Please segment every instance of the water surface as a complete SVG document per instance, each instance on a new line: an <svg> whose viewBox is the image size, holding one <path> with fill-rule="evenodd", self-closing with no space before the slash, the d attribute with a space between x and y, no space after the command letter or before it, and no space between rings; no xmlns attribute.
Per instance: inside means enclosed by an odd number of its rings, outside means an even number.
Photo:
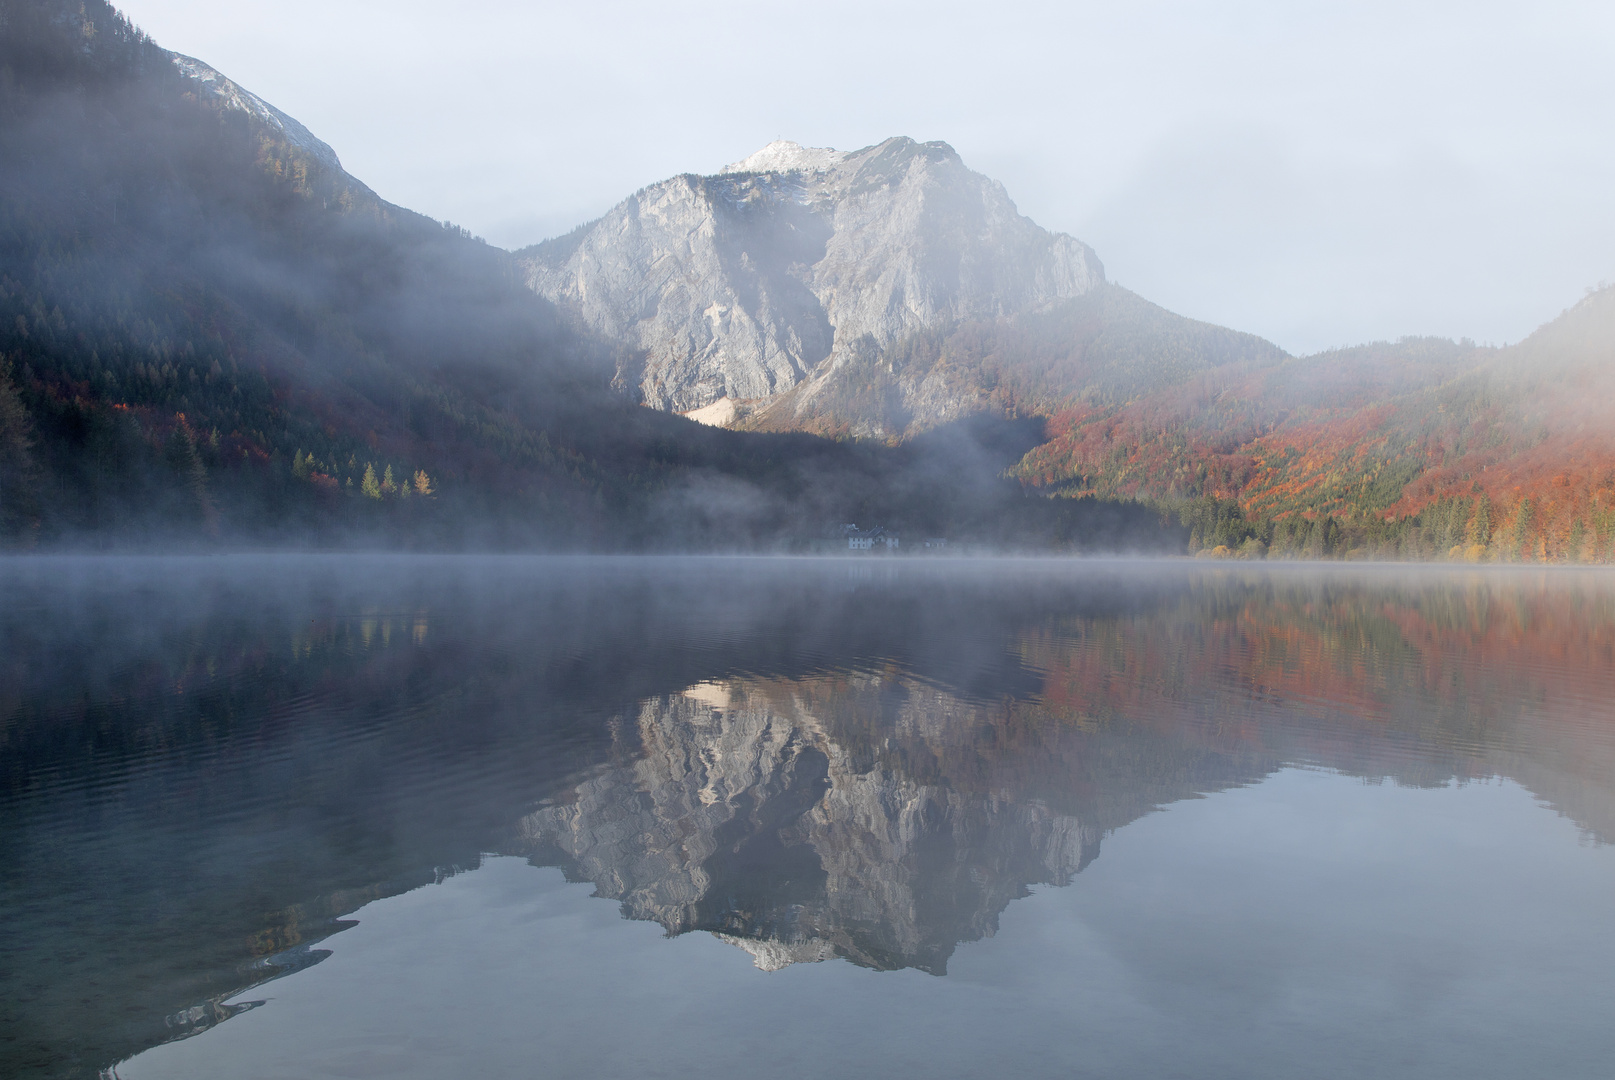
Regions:
<svg viewBox="0 0 1615 1080"><path fill-rule="evenodd" d="M0 851L3 855L0 1074L161 1077L745 1075L1050 1076L1605 1076L1614 1057L1615 577L1596 571L1263 567L1049 561L241 557L187 560L20 560L0 566Z"/></svg>

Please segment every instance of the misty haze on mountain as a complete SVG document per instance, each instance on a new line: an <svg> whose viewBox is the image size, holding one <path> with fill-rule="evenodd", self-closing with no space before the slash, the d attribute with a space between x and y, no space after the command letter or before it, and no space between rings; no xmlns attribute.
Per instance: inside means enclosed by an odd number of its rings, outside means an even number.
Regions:
<svg viewBox="0 0 1615 1080"><path fill-rule="evenodd" d="M592 550L828 551L932 542L931 550L1202 553L1230 557L1375 557L1485 561L1603 561L1615 554L1615 431L1604 412L1614 340L1611 292L1598 289L1515 346L1412 336L1299 357L1257 335L1176 314L1116 282L1103 249L1039 223L950 143L891 133L861 148L773 140L748 155L647 184L564 234L512 252L381 198L309 125L198 57L167 51L106 4L8 0L4 7L4 271L0 278L0 526L13 546L291 544Z"/></svg>
<svg viewBox="0 0 1615 1080"><path fill-rule="evenodd" d="M1615 176L1615 153L1604 134L1615 124L1615 18L1597 1L1302 5L1265 0L1208 5L1171 0L1142 3L823 3L809 19L793 8L745 3L574 5L497 0L446 16L438 5L409 0L385 6L261 0L138 0L129 14L168 47L204 58L312 127L340 150L349 167L393 202L464 224L503 247L519 249L601 215L631 191L679 173L708 173L778 138L852 151L896 135L949 142L973 168L1004 183L1025 215L1094 246L1114 280L1178 313L1259 334L1295 354L1412 334L1513 343L1602 279L1614 280L1615 214L1604 195Z"/></svg>

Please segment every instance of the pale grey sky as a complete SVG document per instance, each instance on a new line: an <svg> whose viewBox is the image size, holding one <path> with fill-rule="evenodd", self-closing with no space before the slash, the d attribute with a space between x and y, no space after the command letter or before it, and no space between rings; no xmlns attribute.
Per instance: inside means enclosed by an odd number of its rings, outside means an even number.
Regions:
<svg viewBox="0 0 1615 1080"><path fill-rule="evenodd" d="M381 196L514 248L568 230L646 184L683 171L712 172L777 137L849 150L898 134L949 141L972 167L1002 181L1024 214L1094 245L1112 279L1177 312L1262 334L1294 352L1420 333L1515 341L1615 272L1615 5L1581 0L1318 3L1296 0L914 3L879 2L747 3L352 0L129 0L125 11L164 46L197 56L305 123Z"/></svg>

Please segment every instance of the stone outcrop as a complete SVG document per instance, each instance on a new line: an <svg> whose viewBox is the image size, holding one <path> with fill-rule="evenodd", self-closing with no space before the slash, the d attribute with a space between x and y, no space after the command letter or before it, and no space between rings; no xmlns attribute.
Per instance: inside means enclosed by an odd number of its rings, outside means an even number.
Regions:
<svg viewBox="0 0 1615 1080"><path fill-rule="evenodd" d="M847 364L879 365L883 350L906 336L966 321L1016 315L1087 294L1104 282L1103 268L1090 248L1067 235L1050 233L1019 214L1001 185L966 168L956 152L944 143L895 138L864 150L844 152L777 142L713 176L682 175L647 187L574 233L516 253L528 285L618 351L617 384L654 408L688 412L722 401L769 399Z"/></svg>

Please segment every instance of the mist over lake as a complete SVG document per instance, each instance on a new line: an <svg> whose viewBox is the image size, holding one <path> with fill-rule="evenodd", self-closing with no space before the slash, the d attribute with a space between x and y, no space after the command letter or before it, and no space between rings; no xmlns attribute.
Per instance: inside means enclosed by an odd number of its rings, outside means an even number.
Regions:
<svg viewBox="0 0 1615 1080"><path fill-rule="evenodd" d="M1615 1048L1615 249L1608 4L1359 6L833 3L802 10L651 4L318 5L299 0L0 0L0 927L0 1080L631 1077L1407 1078L1607 1078Z"/></svg>
<svg viewBox="0 0 1615 1080"><path fill-rule="evenodd" d="M866 1069L896 1075L1602 1075L1611 1051L1609 890L1615 883L1615 584L1599 571L1211 565L1160 561L265 556L149 559L29 558L0 563L0 736L4 935L0 1070L15 1076L326 1076L379 1067L399 1076L680 1073L801 1076Z"/></svg>

